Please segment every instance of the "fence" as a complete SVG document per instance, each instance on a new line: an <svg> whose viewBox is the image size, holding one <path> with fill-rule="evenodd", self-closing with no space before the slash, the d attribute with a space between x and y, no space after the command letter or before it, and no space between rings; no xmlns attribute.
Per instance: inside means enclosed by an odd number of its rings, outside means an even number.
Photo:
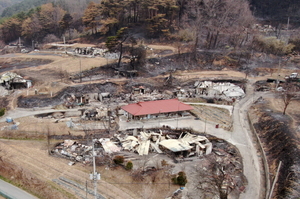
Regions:
<svg viewBox="0 0 300 199"><path fill-rule="evenodd" d="M259 137L250 118L249 113L247 113L247 116L249 123L250 128L253 133L257 143L259 144L259 150L261 151L263 163L265 175L265 188L266 186L265 194L265 198L267 199L269 198L270 186L269 168L269 166L267 160L266 155L261 142Z"/></svg>

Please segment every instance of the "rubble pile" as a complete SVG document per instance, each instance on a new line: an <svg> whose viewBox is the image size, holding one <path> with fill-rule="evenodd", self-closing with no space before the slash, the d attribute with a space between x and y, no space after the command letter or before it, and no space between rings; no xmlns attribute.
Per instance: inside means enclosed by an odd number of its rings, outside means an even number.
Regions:
<svg viewBox="0 0 300 199"><path fill-rule="evenodd" d="M132 86L131 94L125 94L125 101L133 101L135 102L146 101L176 98L180 99L193 98L200 98L224 100L230 102L235 101L233 100L244 98L245 94L244 90L239 86L229 82L223 82L201 81L196 81L193 85L183 86L185 87L178 86L172 90L164 90L161 92L157 89L153 88L151 89L147 87L143 86Z"/></svg>
<svg viewBox="0 0 300 199"><path fill-rule="evenodd" d="M259 31L260 32L262 32L268 34L274 33L276 32L276 28L271 26L272 25L265 25L259 24L255 24L253 28Z"/></svg>
<svg viewBox="0 0 300 199"><path fill-rule="evenodd" d="M214 97L221 98L227 100L243 98L245 95L244 90L240 87L234 84L227 82L218 82L206 81L200 82L202 81L196 81L194 85L195 89L195 94L210 97Z"/></svg>
<svg viewBox="0 0 300 199"><path fill-rule="evenodd" d="M77 161L86 164L90 163L92 160L92 155L93 157L92 150L92 146L88 146L84 144L81 144L76 141L72 140L64 140L64 142L58 144L51 152L52 154L57 155L62 157L67 158L73 161ZM97 154L99 149L97 150L96 151Z"/></svg>
<svg viewBox="0 0 300 199"><path fill-rule="evenodd" d="M212 152L212 144L206 137L198 135L194 135L189 133L181 133L180 137L177 139L167 134L165 136L161 130L159 134L152 131L147 132L141 131L138 135L116 134L114 138L106 138L94 139L95 146L95 150L94 155L99 156L107 154L117 153L123 150L137 153L142 156L143 155L147 155L151 152L156 153L163 153L167 150L167 153L188 152L186 157L195 156L207 155ZM92 157L92 146L86 145L73 140L64 140L64 142L57 144L51 153L68 158L75 161L82 162L85 164L90 162Z"/></svg>
<svg viewBox="0 0 300 199"><path fill-rule="evenodd" d="M0 87L0 97L3 97L9 94L8 90L1 86Z"/></svg>
<svg viewBox="0 0 300 199"><path fill-rule="evenodd" d="M18 100L18 107L25 108L42 107L55 106L63 104L69 105L70 109L71 108L75 106L81 105L81 98L84 105L84 103L89 103L94 102L93 96L96 94L98 95L102 93L110 93L111 97L116 95L117 94L117 90L118 88L116 84L112 83L106 83L104 84L91 84L76 86L71 86L64 89L51 98L39 96L23 97L19 97ZM109 100L114 98L102 98L104 102ZM75 101L72 96L73 94L76 98Z"/></svg>
<svg viewBox="0 0 300 199"><path fill-rule="evenodd" d="M104 57L108 59L115 59L119 58L120 54L119 56L120 53L113 52L109 52L108 49L98 48L90 47L78 48L80 47L76 48L75 47L74 54L77 55L84 55L97 56ZM70 52L67 53L70 54Z"/></svg>
<svg viewBox="0 0 300 199"><path fill-rule="evenodd" d="M21 76L15 73L11 72L7 72L3 74L2 74L0 78L0 85L6 88L7 89L25 88L28 88L32 86L32 84L30 80L27 80L25 79Z"/></svg>
<svg viewBox="0 0 300 199"><path fill-rule="evenodd" d="M131 152L136 152L140 155L148 155L149 152L163 153L166 149L173 152L189 151L188 157L195 155L199 156L203 154L204 149L206 155L211 153L212 149L212 145L206 137L202 136L193 135L187 132L183 137L183 132L178 139L172 138L168 135L163 135L161 131L159 133L151 132L145 132L141 131L139 135L135 136L128 135L124 137L122 137L119 135L116 136L120 142L124 150L133 151Z"/></svg>
<svg viewBox="0 0 300 199"><path fill-rule="evenodd" d="M231 101L245 97L245 91L239 86L229 82L223 82L201 81L196 81L193 86L187 87L177 87L172 90L165 90L162 92L156 89L152 89L142 86L132 86L131 94L125 94L126 101L133 101L135 102L146 101L176 98L180 99L191 98L212 98L221 99L227 101Z"/></svg>
<svg viewBox="0 0 300 199"><path fill-rule="evenodd" d="M150 101L161 100L165 99L169 99L173 98L173 93L166 92L160 93L158 90L154 89L156 90L144 89L146 90L142 93L143 92L138 93L136 90L136 88L134 88L132 93L130 94L125 94L124 97L124 101L133 102Z"/></svg>

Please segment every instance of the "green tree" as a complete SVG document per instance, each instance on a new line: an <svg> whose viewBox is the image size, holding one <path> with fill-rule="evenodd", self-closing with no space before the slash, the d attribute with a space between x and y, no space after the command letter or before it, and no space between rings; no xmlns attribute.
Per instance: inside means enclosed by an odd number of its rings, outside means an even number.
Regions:
<svg viewBox="0 0 300 199"><path fill-rule="evenodd" d="M47 3L48 0L23 0L19 2L21 3L17 3L11 6L4 9L1 15L1 17L10 17L19 13L23 11L23 12L27 12L31 9L42 5Z"/></svg>
<svg viewBox="0 0 300 199"><path fill-rule="evenodd" d="M102 34L111 35L115 35L118 30L123 26L126 26L128 21L127 22L128 17L126 13L128 14L127 6L129 2L128 1L120 0L105 0L100 3L99 9L100 7L100 13L102 18L100 22L102 26L101 31Z"/></svg>
<svg viewBox="0 0 300 199"><path fill-rule="evenodd" d="M150 24L148 24L147 29L148 36L156 38L160 36L169 37L170 35L170 33L168 21L169 20L165 19L165 14L159 14L146 21Z"/></svg>
<svg viewBox="0 0 300 199"><path fill-rule="evenodd" d="M61 21L59 23L62 30L64 34L65 31L68 31L69 37L70 40L71 38L70 25L71 27L72 23L73 17L68 13L66 13L63 17Z"/></svg>
<svg viewBox="0 0 300 199"><path fill-rule="evenodd" d="M7 109L4 108L0 108L0 117L4 115L5 114L5 110Z"/></svg>
<svg viewBox="0 0 300 199"><path fill-rule="evenodd" d="M187 178L185 172L182 171L178 173L177 181L178 185L182 186L186 186L185 185L187 182Z"/></svg>
<svg viewBox="0 0 300 199"><path fill-rule="evenodd" d="M131 170L133 167L133 163L130 161L128 161L125 167L127 171L128 170Z"/></svg>
<svg viewBox="0 0 300 199"><path fill-rule="evenodd" d="M122 59L123 49L123 44L127 39L129 36L128 32L128 28L126 27L122 27L124 28L119 29L116 35L117 36L111 36L107 38L106 43L106 47L110 50L108 51L113 51L113 50L118 48L120 52L119 58L118 61L118 65L116 66L120 67L121 59Z"/></svg>

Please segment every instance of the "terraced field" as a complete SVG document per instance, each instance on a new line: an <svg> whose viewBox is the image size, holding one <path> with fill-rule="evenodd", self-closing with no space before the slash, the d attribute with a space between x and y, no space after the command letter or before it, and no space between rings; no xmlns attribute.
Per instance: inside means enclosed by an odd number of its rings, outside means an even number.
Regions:
<svg viewBox="0 0 300 199"><path fill-rule="evenodd" d="M193 113L197 115L197 116L200 120L205 121L209 123L219 124L219 128L223 128L226 130L231 130L232 128L232 118L230 112L226 109L216 107L201 105L193 105L194 108Z"/></svg>

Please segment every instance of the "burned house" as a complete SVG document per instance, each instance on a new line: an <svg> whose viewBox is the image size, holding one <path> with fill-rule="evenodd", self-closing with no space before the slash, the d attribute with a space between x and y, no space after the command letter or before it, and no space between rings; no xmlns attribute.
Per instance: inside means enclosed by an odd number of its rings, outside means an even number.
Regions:
<svg viewBox="0 0 300 199"><path fill-rule="evenodd" d="M244 90L240 87L236 85L229 82L218 82L206 81L200 82L202 81L196 81L194 85L195 89L196 95L202 95L208 97L217 98L221 98L227 100L236 99L241 98L245 96L245 94Z"/></svg>
<svg viewBox="0 0 300 199"><path fill-rule="evenodd" d="M160 117L171 117L177 115L184 115L188 113L188 111L192 110L193 108L189 105L185 104L181 102L177 99L169 99L167 100L160 100L154 101L140 102L123 106L120 108L124 110L125 117L126 115L127 119L148 119Z"/></svg>
<svg viewBox="0 0 300 199"><path fill-rule="evenodd" d="M0 80L0 85L4 87L9 90L12 89L17 89L28 88L32 86L32 84L31 80L27 80L22 77L19 75L15 73L9 72L2 74Z"/></svg>

